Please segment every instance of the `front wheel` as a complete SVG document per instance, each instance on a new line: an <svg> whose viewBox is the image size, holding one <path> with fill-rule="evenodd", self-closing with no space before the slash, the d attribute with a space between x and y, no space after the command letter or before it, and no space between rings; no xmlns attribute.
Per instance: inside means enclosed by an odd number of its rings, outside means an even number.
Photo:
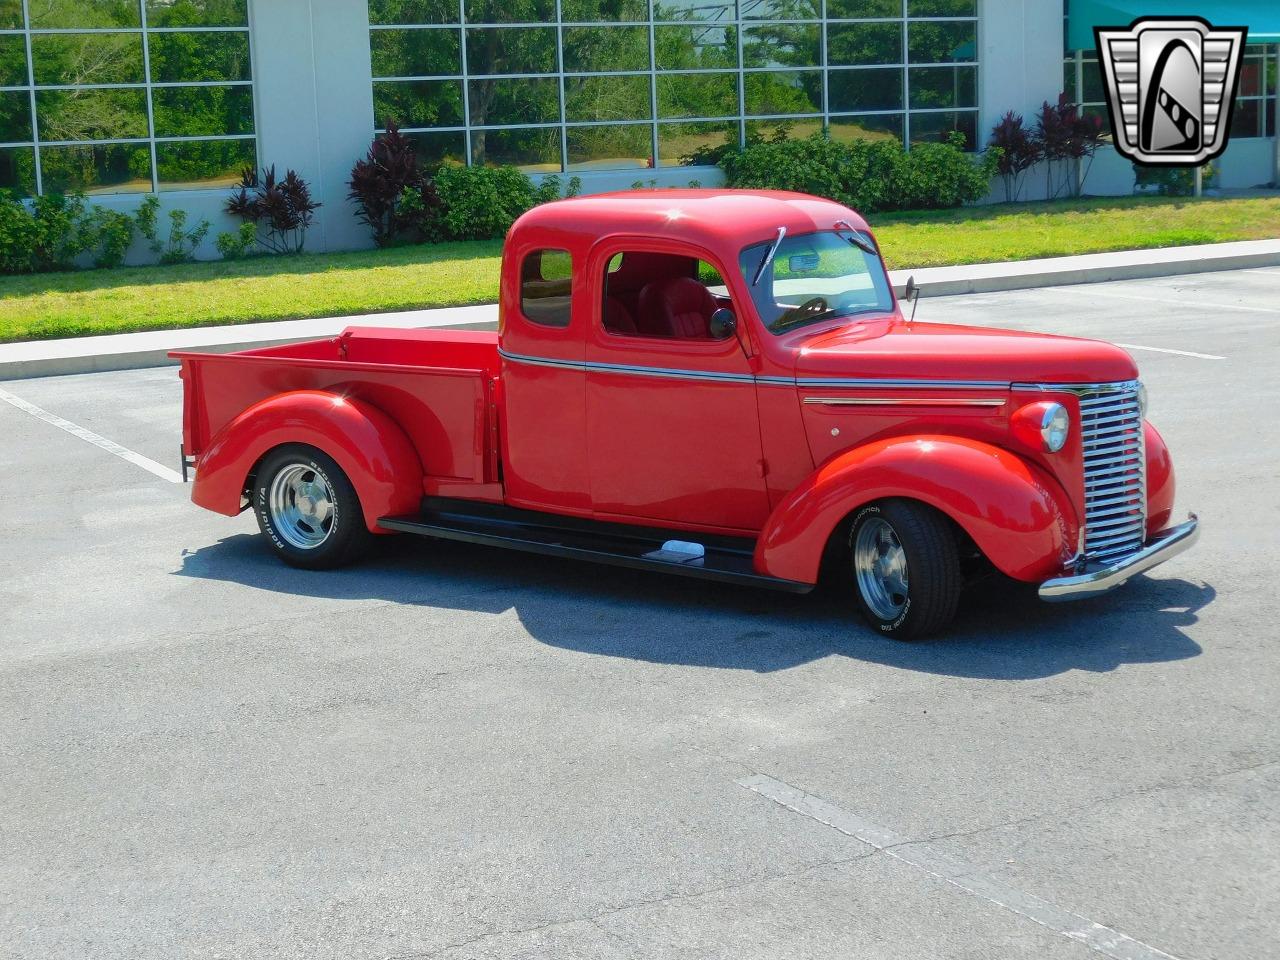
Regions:
<svg viewBox="0 0 1280 960"><path fill-rule="evenodd" d="M259 465L252 492L254 508L259 527L275 554L290 565L312 569L328 569L348 563L362 553L371 538L353 485L338 465L328 456L315 448L301 445L289 445L272 450Z"/></svg>
<svg viewBox="0 0 1280 960"><path fill-rule="evenodd" d="M954 533L946 517L925 505L903 500L889 500L863 507L855 516L850 535L850 557L855 600L864 617L879 633L901 640L918 639L944 628L954 616L962 586L959 556Z"/></svg>

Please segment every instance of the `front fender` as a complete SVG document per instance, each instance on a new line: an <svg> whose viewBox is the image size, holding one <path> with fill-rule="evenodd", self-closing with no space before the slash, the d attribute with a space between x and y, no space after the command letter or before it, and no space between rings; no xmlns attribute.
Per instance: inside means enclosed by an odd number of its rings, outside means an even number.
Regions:
<svg viewBox="0 0 1280 960"><path fill-rule="evenodd" d="M1149 422L1144 422L1146 471L1147 517L1146 532L1149 538L1169 525L1172 516L1176 485L1172 460L1167 446L1156 428Z"/></svg>
<svg viewBox="0 0 1280 960"><path fill-rule="evenodd" d="M944 436L883 439L839 454L817 469L773 511L759 538L755 553L755 569L768 575L815 584L826 545L839 524L858 507L882 498L899 497L921 501L952 517L1000 571L1022 581L1040 581L1060 571L1075 552L1078 530L1077 519L1063 488L1044 471L1007 450L964 438Z"/></svg>
<svg viewBox="0 0 1280 960"><path fill-rule="evenodd" d="M221 429L198 459L192 493L193 503L219 513L235 516L242 508L242 495L250 472L265 453L282 444L304 444L316 447L334 459L350 479L358 495L368 529L383 533L375 524L379 517L418 511L423 488L423 471L418 455L402 429L383 411L361 400L319 390L301 390L278 394L250 406Z"/></svg>

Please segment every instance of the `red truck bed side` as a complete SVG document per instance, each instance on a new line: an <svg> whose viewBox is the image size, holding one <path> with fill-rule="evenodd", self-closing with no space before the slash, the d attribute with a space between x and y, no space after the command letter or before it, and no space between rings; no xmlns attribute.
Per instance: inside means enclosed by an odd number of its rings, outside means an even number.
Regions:
<svg viewBox="0 0 1280 960"><path fill-rule="evenodd" d="M351 327L335 338L222 354L177 352L171 355L181 361L184 383L183 445L186 456L198 458L222 429L255 403L292 391L319 390L366 402L384 412L405 431L424 468L424 493L489 497L495 494L482 488L497 482L496 431L493 415L499 363L496 332L401 330Z"/></svg>

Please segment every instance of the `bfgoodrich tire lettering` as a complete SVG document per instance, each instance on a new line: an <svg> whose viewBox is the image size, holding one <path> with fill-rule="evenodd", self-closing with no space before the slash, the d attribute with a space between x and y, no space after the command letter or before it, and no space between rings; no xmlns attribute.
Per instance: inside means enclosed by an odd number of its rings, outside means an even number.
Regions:
<svg viewBox="0 0 1280 960"><path fill-rule="evenodd" d="M856 605L870 625L883 635L903 640L919 639L945 628L954 615L963 583L954 531L948 519L934 509L914 501L897 499L881 501L858 510L850 529L849 549L851 584Z"/></svg>
<svg viewBox="0 0 1280 960"><path fill-rule="evenodd" d="M290 565L311 569L328 569L351 562L365 550L371 538L354 488L349 479L333 459L316 448L300 445L287 445L272 450L259 465L252 492L253 509L260 529L273 552Z"/></svg>

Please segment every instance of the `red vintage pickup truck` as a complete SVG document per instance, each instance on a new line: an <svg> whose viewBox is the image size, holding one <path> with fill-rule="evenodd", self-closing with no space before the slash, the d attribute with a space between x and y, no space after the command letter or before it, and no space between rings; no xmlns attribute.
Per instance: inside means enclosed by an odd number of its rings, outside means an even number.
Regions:
<svg viewBox="0 0 1280 960"><path fill-rule="evenodd" d="M1113 345L1092 340L917 322L902 313L871 230L861 216L833 202L794 193L656 189L570 199L534 208L512 227L504 248L497 333L350 328L336 338L222 355L176 352L185 386L182 465L195 467L194 503L229 516L252 507L269 547L293 565L320 569L350 561L375 534L412 533L804 593L831 576L879 632L906 640L940 630L951 619L967 576L991 567L1055 600L1098 595L1190 546L1197 534L1195 517L1171 527L1175 478L1165 443L1144 417L1145 397L1132 357Z"/></svg>

